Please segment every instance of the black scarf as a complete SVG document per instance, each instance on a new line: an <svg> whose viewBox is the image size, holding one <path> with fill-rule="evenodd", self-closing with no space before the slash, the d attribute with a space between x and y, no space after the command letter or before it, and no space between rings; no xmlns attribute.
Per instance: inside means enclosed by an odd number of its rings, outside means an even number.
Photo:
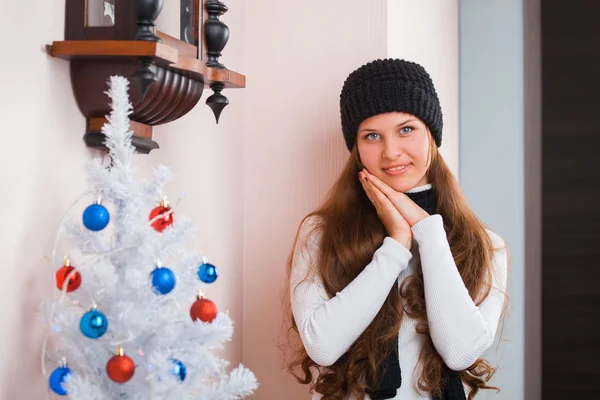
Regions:
<svg viewBox="0 0 600 400"><path fill-rule="evenodd" d="M377 367L378 376L380 377L378 386L370 379L368 383L369 389L367 392L372 400L380 400L393 398L396 396L397 390L401 385L401 372L399 364L399 353L397 341L391 345L387 352L387 356ZM459 372L451 370L444 365L442 376L442 396L433 396L433 400L465 400L466 396L460 376ZM436 201L433 189L428 189L423 191L405 194L414 201L414 202L431 215L436 213Z"/></svg>

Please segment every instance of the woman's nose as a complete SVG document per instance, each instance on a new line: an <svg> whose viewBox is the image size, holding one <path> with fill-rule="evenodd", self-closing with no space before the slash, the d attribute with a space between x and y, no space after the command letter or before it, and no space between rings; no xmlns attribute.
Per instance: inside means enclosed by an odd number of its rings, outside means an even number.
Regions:
<svg viewBox="0 0 600 400"><path fill-rule="evenodd" d="M384 141L384 147L382 156L387 159L394 160L398 158L403 152L400 144L394 137Z"/></svg>

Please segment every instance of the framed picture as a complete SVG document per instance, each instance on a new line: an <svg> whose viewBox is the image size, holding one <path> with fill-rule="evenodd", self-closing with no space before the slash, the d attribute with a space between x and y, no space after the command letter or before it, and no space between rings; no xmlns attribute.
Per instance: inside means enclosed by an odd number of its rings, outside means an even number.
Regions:
<svg viewBox="0 0 600 400"><path fill-rule="evenodd" d="M203 41L201 35L204 15L204 0L180 0L180 40L198 47L198 58L202 59L203 50L202 52Z"/></svg>
<svg viewBox="0 0 600 400"><path fill-rule="evenodd" d="M85 21L87 27L110 27L115 25L115 0L87 0L85 3Z"/></svg>
<svg viewBox="0 0 600 400"><path fill-rule="evenodd" d="M136 0L66 0L66 21L65 40L134 40L138 29L136 15ZM188 57L195 57L203 61L205 57L204 23L208 15L205 11L205 0L158 0L147 1L157 7L159 3L163 3L162 15L169 23L165 24L167 32L156 30L156 34L173 47L177 48Z"/></svg>

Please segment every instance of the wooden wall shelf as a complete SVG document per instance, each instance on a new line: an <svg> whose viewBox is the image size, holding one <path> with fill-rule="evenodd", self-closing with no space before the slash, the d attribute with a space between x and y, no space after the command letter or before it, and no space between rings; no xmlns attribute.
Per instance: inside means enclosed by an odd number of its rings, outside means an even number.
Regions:
<svg viewBox="0 0 600 400"><path fill-rule="evenodd" d="M66 40L54 42L46 47L49 55L69 61L73 89L77 105L87 121L84 139L87 146L105 150L101 128L105 117L110 111L105 92L107 79L113 75L122 75L132 82L130 89L130 100L132 104L131 127L134 133L133 142L139 153L147 153L160 147L152 138L152 127L173 121L187 114L199 101L205 88L211 88L215 93L206 100L217 118L229 101L220 93L224 89L246 87L246 77L242 74L228 69L217 61L229 35L229 29L217 18L228 8L218 0L188 0L195 13L191 14L190 26L197 27L211 23L211 37L200 37L202 29L195 29L194 45L152 29L154 21L162 6L162 1L111 0L115 8L116 19L113 27L83 27L83 21L87 20L86 0L66 0L67 5ZM146 17L136 21L141 16L139 8Z"/></svg>
<svg viewBox="0 0 600 400"><path fill-rule="evenodd" d="M56 41L51 45L47 46L47 52L52 56L71 61L89 61L102 59L106 60L127 58L136 60L140 57L150 57L157 65L190 74L193 78L205 81L205 87L209 87L211 83L220 82L224 84L226 88L245 88L246 82L245 76L237 72L227 69L212 68L207 66L205 62L196 58L179 54L178 48L171 47L167 44L158 42L123 41L115 40L83 40L79 41L74 40L70 41ZM158 36L165 37L165 33ZM180 41L173 38L172 41Z"/></svg>

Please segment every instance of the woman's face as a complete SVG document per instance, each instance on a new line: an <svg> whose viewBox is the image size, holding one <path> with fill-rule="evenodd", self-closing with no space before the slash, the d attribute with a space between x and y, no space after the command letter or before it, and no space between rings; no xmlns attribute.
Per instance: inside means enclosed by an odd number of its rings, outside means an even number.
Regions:
<svg viewBox="0 0 600 400"><path fill-rule="evenodd" d="M399 112L392 112L377 115L364 120L359 126L356 141L361 162L367 170L397 191L405 192L411 189L428 183L426 173L429 166L429 148L431 139L428 129L424 123L416 117L410 114Z"/></svg>

